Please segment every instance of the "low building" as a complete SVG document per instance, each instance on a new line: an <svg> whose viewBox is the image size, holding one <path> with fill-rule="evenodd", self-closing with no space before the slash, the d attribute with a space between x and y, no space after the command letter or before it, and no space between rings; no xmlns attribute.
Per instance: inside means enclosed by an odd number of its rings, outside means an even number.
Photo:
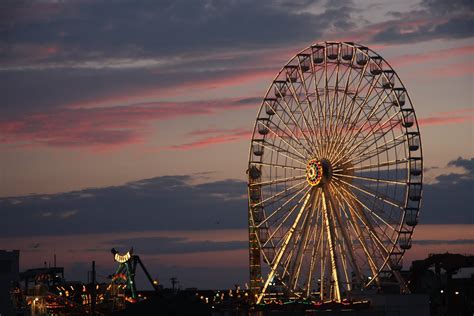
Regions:
<svg viewBox="0 0 474 316"><path fill-rule="evenodd" d="M16 286L19 280L19 250L8 251L4 250L0 250L0 315L5 316L14 315L14 306L12 300L12 292L11 294L12 287Z"/></svg>

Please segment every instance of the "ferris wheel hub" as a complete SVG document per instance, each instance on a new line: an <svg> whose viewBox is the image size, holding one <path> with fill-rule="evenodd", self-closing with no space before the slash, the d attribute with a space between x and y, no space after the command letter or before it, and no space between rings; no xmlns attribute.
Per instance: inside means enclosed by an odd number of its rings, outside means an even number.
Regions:
<svg viewBox="0 0 474 316"><path fill-rule="evenodd" d="M317 186L330 181L332 173L332 168L330 162L326 159L316 159L316 158L308 161L306 168L306 172L307 182L312 186Z"/></svg>

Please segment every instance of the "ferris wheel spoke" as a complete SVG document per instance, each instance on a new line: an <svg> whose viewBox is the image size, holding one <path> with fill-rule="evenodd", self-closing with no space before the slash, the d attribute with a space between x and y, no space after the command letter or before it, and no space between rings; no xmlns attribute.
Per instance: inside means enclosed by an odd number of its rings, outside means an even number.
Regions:
<svg viewBox="0 0 474 316"><path fill-rule="evenodd" d="M292 149L298 156L304 159L306 159L306 156L304 155L298 150L294 147L281 136L271 128L265 124L260 121L259 124L263 126L268 129L269 133L270 132ZM289 136L283 130L279 129L281 131L286 135Z"/></svg>
<svg viewBox="0 0 474 316"><path fill-rule="evenodd" d="M344 150L353 145L355 141L359 138L359 136L363 131L367 131L367 135L372 135L372 131L375 126L380 123L380 119L372 125L371 121L376 114L381 114L377 111L381 105L385 102L389 95L385 95L381 100L380 96L382 95L378 94L378 99L369 114L365 114L362 116L359 115L355 120L351 122L351 127L349 133L349 139L346 146L345 145ZM363 108L365 104L369 104L369 102L366 102L361 105L361 108ZM384 109L383 114L387 113ZM359 125L356 131L355 128Z"/></svg>
<svg viewBox="0 0 474 316"><path fill-rule="evenodd" d="M309 185L307 185L304 187L287 200L280 206L269 215L261 222L257 225L257 228L259 228L263 225L267 224L268 221L276 214L282 210L291 202L300 195L303 191L309 187ZM309 188L296 204L297 206L302 201L304 196L312 189L310 188ZM293 210L293 209L289 212L290 214Z"/></svg>
<svg viewBox="0 0 474 316"><path fill-rule="evenodd" d="M340 68L341 64L337 62L336 71L336 77L333 96L332 101L330 117L330 121L331 139L336 140L338 136L338 132L337 127L340 117L340 110L341 106L339 106L340 100L338 102L340 89L339 88L339 82L346 76L348 77L346 81L346 87L344 91L345 96L347 92L347 85L349 81L350 74L352 71L352 67L346 67L345 71L342 74L341 79L339 75L340 73ZM336 144L334 141L329 143L328 153L331 153Z"/></svg>
<svg viewBox="0 0 474 316"><path fill-rule="evenodd" d="M375 245L378 245L382 252L381 253L382 257L386 258L390 252L387 248L385 244L381 242L381 239L374 225L381 221L382 223L386 227L392 228L393 233L397 235L398 231L385 222L380 216L373 216L377 214L371 210L369 213L373 218L374 224L370 221L365 212L362 211L361 207L365 209L369 209L365 204L355 197L353 199L356 203L358 212L366 223L369 230L374 232L373 236L377 236ZM390 247L395 248L396 244L391 236L387 235L386 230L383 230L380 226L376 226L380 229L378 231L383 238L390 243Z"/></svg>
<svg viewBox="0 0 474 316"><path fill-rule="evenodd" d="M271 104L267 104L267 106L271 109L274 114L284 126L288 131L291 135L291 138L296 142L303 148L304 148L306 152L310 154L311 152L299 139L294 133L293 131L280 115L276 109ZM282 108L285 114L289 116L289 115L286 110L287 109ZM280 128L279 125L272 121L272 123Z"/></svg>
<svg viewBox="0 0 474 316"><path fill-rule="evenodd" d="M390 223L379 215L380 212L377 212L373 210L365 204L362 200L368 201L367 198L360 198L354 197L354 198L362 208L366 210L369 215L373 218L373 222L381 225L385 225L382 227L389 228L392 232L393 233L398 233L398 232L397 228L392 226L393 225L397 225L394 223L390 224ZM380 229L380 230L384 236L390 239L390 236L385 233L387 229ZM393 220L393 218L389 216L388 220Z"/></svg>
<svg viewBox="0 0 474 316"><path fill-rule="evenodd" d="M374 130L373 127L368 132L364 138L354 145L354 143L360 134L361 127L354 138L355 139L351 142L345 147L346 153L336 161L336 163L342 159L343 159L354 152L360 146L370 137L376 135L381 129L383 132L383 130L387 123L391 122L394 117L398 115L398 113L395 113L386 120L385 122L378 126L378 128ZM382 137L395 128L398 124L393 124L387 129L386 129L380 137ZM381 118L375 123L374 127L375 126L380 122ZM367 121L368 121L372 118L368 116ZM367 147L369 147L375 143L372 143L372 144Z"/></svg>
<svg viewBox="0 0 474 316"><path fill-rule="evenodd" d="M314 192L312 198L311 209L307 216L303 225L302 226L301 239L299 243L297 252L296 253L296 257L291 268L290 273L290 288L294 290L299 279L305 253L306 254L309 241L312 224L315 217L316 208L317 200L317 196L319 196L319 192Z"/></svg>
<svg viewBox="0 0 474 316"><path fill-rule="evenodd" d="M332 215L328 209L328 204L327 197L324 191L322 193L322 201L323 205L322 209L326 228L326 233L328 244L329 256L331 264L331 277L333 282L334 290L334 298L337 302L341 300L339 285L341 279L339 273L340 275L340 269L338 268L335 245L335 233L333 224Z"/></svg>
<svg viewBox="0 0 474 316"><path fill-rule="evenodd" d="M287 131L291 134L289 136L284 130L279 127L279 125L272 121L273 124L280 130L294 141L300 145L306 152L307 154L311 156L312 152L310 148L309 149L306 143L306 145L301 142L300 139L295 133L288 124L289 124L289 122L285 122L285 120L280 116L276 110L273 110L275 114L279 120L284 126ZM282 110L289 116L289 114L287 114L286 109ZM297 128L299 126L293 125Z"/></svg>
<svg viewBox="0 0 474 316"><path fill-rule="evenodd" d="M383 167L402 164L406 164L410 161L407 159L396 159L398 160L386 161L375 164L361 166L357 166L346 168L335 168L332 173L337 173L340 171L356 171L369 170L377 168L379 169Z"/></svg>
<svg viewBox="0 0 474 316"><path fill-rule="evenodd" d="M397 232L397 229L394 227L379 215L378 213L367 206L353 193L345 190L344 188L343 191L347 192L348 195L350 199L358 203L356 204L360 206L361 206L365 209L366 209L369 214L376 220L380 222L384 225L389 228L394 232ZM389 219L393 220L392 218Z"/></svg>
<svg viewBox="0 0 474 316"><path fill-rule="evenodd" d="M272 204L274 203L266 203L280 197L286 193L291 194L293 194L296 188L308 182L305 180L303 181L298 183L284 190L280 191L261 201L257 203L253 204L254 207L263 205L268 206ZM300 192L306 188L308 186L306 186L301 189L297 192ZM287 198L287 195L283 196Z"/></svg>
<svg viewBox="0 0 474 316"><path fill-rule="evenodd" d="M316 97L316 107L317 115L315 112L317 119L317 124L318 128L317 129L319 136L320 137L316 137L321 140L321 145L324 139L322 128L323 124L321 120L322 116L321 111L321 107L322 103L320 94L318 90L318 86L319 86L323 76L322 73L318 81L316 81L316 73L318 72L314 71L312 76L314 84L314 89ZM318 155L322 157L322 146L320 145L321 147L319 148ZM314 68L315 68L314 62L312 58L313 69Z"/></svg>
<svg viewBox="0 0 474 316"><path fill-rule="evenodd" d="M293 122L297 128L299 129L299 133L302 135L305 140L306 144L311 148L312 143L311 143L307 137L307 136L303 129L297 121L293 114L293 112L290 107L288 103L280 91L281 100L282 100L287 111L285 111L285 112ZM308 151L312 152L311 150Z"/></svg>
<svg viewBox="0 0 474 316"><path fill-rule="evenodd" d="M310 297L311 285L311 281L313 278L313 273L315 270L317 258L318 253L319 254L322 243L324 230L320 229L319 234L319 238L317 239L317 243L316 247L313 247L311 255L311 260L308 274L308 278L306 290L306 297ZM317 231L317 225L316 224L313 230L314 232L313 244L316 244L316 237L318 236Z"/></svg>
<svg viewBox="0 0 474 316"><path fill-rule="evenodd" d="M344 242L346 242L346 247L349 246L348 241L347 235L345 235L345 231L341 224L341 220L339 218L339 211L336 207L332 196L329 192L328 188L326 185L322 187L329 202L328 204L332 217L334 226L335 246L335 251L339 250L337 258L339 259L346 282L345 283L347 291L351 291L350 285L350 281L348 273L347 260L346 253L344 250ZM347 250L351 251L353 250L348 247ZM340 232L343 236L343 238L340 237ZM343 284L341 279L341 284Z"/></svg>
<svg viewBox="0 0 474 316"><path fill-rule="evenodd" d="M332 98L329 98L329 105L328 103L329 111L329 121L328 119L329 131L330 137L333 138L333 121L335 102L338 91L339 75L339 63L338 63L333 71L333 75L331 77L335 74L336 77L333 90L334 90ZM328 148L330 145L329 143Z"/></svg>
<svg viewBox="0 0 474 316"><path fill-rule="evenodd" d="M339 124L343 122L343 117L345 109L346 111L347 98L349 94L349 86L350 80L354 67L352 67L352 63L351 61L351 66L347 67L346 72L346 80L343 97L339 100L338 105L338 110L336 115L335 126L335 140L336 140L333 144L333 148L337 148L339 145L337 141L340 137L342 130L340 130L340 128ZM340 107L339 103L341 103Z"/></svg>
<svg viewBox="0 0 474 316"><path fill-rule="evenodd" d="M347 174L334 172L333 175L333 176L346 178L355 179L365 180L368 181L382 183L407 186L407 184L406 182L402 182L388 179L381 178L363 177L364 176L349 175Z"/></svg>
<svg viewBox="0 0 474 316"><path fill-rule="evenodd" d="M343 122L347 122L347 119L351 118L355 109L356 100L358 95L359 95L360 89L361 86L364 78L366 78L365 72L367 67L368 63L367 63L360 72L359 75L359 80L355 91L348 111L344 111L349 115L344 115L343 120ZM341 132L337 137L337 142L340 143L344 143L346 140L346 135L349 131L347 129L346 132L343 136L342 129ZM373 85L372 84L374 77L371 82L371 86ZM343 123L343 127L344 127L345 123ZM365 85L364 88L365 90Z"/></svg>
<svg viewBox="0 0 474 316"><path fill-rule="evenodd" d="M352 240L349 236L349 232L345 230L346 225L344 225L342 217L339 211L343 209L337 202L335 198L337 190L335 189L333 184L329 183L329 188L326 188L327 194L329 198L330 204L336 219L337 226L340 231L347 249L347 251L342 250L343 245L341 243L341 254L345 256L346 252L348 253L349 257L350 263L355 274L357 279L360 281L362 280L360 267L358 266L356 258L354 252ZM347 277L347 267L346 270L346 279ZM349 285L349 280L347 280L347 281ZM330 194L331 190L333 192Z"/></svg>
<svg viewBox="0 0 474 316"><path fill-rule="evenodd" d="M281 155L292 160L293 161L305 166L306 166L307 163L305 161L298 158L292 157L284 153L286 150L273 144L267 143L269 145L266 145L263 141L261 144L263 147L268 149L274 152L278 155ZM274 147L278 149L271 148Z"/></svg>
<svg viewBox="0 0 474 316"><path fill-rule="evenodd" d="M376 230L373 227L372 223L366 215L367 214L360 209L365 206L350 192L343 189L347 194L347 196L353 205L356 212L355 213L358 218L364 225L368 234L372 241L372 244L376 246L382 257L386 258L389 252L385 245L382 241ZM391 243L393 244L392 240L386 236Z"/></svg>
<svg viewBox="0 0 474 316"><path fill-rule="evenodd" d="M305 168L288 165L285 165L273 163L269 163L257 161L251 161L250 164L254 165L258 165L269 168L279 168L293 170L299 170L303 171L306 170Z"/></svg>
<svg viewBox="0 0 474 316"><path fill-rule="evenodd" d="M293 243L290 251L285 262L283 271L281 275L281 279L286 279L286 275L288 275L288 287L294 292L299 272L300 271L296 271L299 261L303 254L301 251L307 237L305 234L305 229L308 225L308 223L312 217L312 211L313 207L312 205L313 201L306 207L311 211L306 211L304 218L299 228L296 229L296 235L293 239ZM311 199L314 200L313 196ZM296 292L297 296L299 296Z"/></svg>
<svg viewBox="0 0 474 316"><path fill-rule="evenodd" d="M314 146L314 150L315 154L319 154L319 150L321 146L320 140L319 139L316 135L315 117L314 114L312 107L312 103L309 98L309 93L304 76L301 64L301 62L299 62L298 73L299 79L300 77L301 84L304 90L306 102L307 102L309 111L310 113L312 125L312 131L311 136ZM301 108L302 113L304 113L302 109Z"/></svg>
<svg viewBox="0 0 474 316"><path fill-rule="evenodd" d="M285 178L278 179L266 181L252 183L248 186L252 187L261 186L272 185L274 184L288 182L301 179L306 178L306 175L299 175L301 176L296 176Z"/></svg>
<svg viewBox="0 0 474 316"><path fill-rule="evenodd" d="M306 126L306 130L310 131L309 135L311 139L307 138L305 139L309 140L313 150L312 151L314 155L314 149L318 147L314 141L314 140L313 136L314 132L307 119L304 111L301 105L301 103L297 95L297 93L293 84L290 80L288 86L294 101L298 106L301 112L301 117L305 126ZM305 131L303 130L305 129L300 127L300 130Z"/></svg>
<svg viewBox="0 0 474 316"><path fill-rule="evenodd" d="M366 78L367 82L363 87L362 91L358 91L358 94L362 92L367 88L367 91L363 98L359 96L360 104L357 103L358 97L354 98L354 105L359 105L357 112L351 112L349 116L347 117L351 127L347 131L346 137L353 138L354 128L359 121L359 119L364 110L364 106L371 103L375 98L380 99L381 95L383 95L383 91L379 91L375 88L379 82L379 77L370 76L370 80L369 81L364 73L364 78ZM375 105L371 111L372 112L374 111ZM375 91L375 95L373 97L372 95Z"/></svg>
<svg viewBox="0 0 474 316"><path fill-rule="evenodd" d="M380 146L370 151L369 151L357 156L354 156L347 160L344 160L344 163L351 163L358 164L368 160L369 159L373 157L381 154L406 142L406 140L405 135L402 134L386 142Z"/></svg>
<svg viewBox="0 0 474 316"><path fill-rule="evenodd" d="M304 198L310 192L311 188L309 188L301 197L297 202L287 213L283 218L279 225L276 227L270 235L267 241L262 246L263 249L268 243L283 226L283 225L293 213L296 208L300 205ZM284 209L285 206L298 196L301 191L300 191L276 210L271 213L268 217L257 226L259 228L266 223L267 223L270 218L271 218L280 211ZM306 187L302 189L304 190Z"/></svg>
<svg viewBox="0 0 474 316"><path fill-rule="evenodd" d="M323 118L324 137L323 139L327 145L329 142L329 137L330 139L329 132L329 117L328 119L329 111L328 109L329 105L329 83L330 79L328 76L328 64L327 61L324 65L324 70L325 78L324 89ZM327 146L324 146L323 150L323 154L326 158L328 154L327 150ZM327 57L327 52L326 55Z"/></svg>
<svg viewBox="0 0 474 316"><path fill-rule="evenodd" d="M261 301L266 290L269 284L273 279L280 263L280 261L290 241L294 234L296 228L306 207L306 205L312 194L307 194L306 198L300 210L297 215L293 224L285 236L285 240L283 244L279 250L274 261L271 263L270 272L264 285L262 292L259 296L257 300L257 305Z"/></svg>
<svg viewBox="0 0 474 316"><path fill-rule="evenodd" d="M377 270L377 262L369 248L366 242L366 238L363 233L360 227L357 223L357 217L361 218L360 217L351 202L348 201L342 192L340 195L341 200L346 204L349 210L349 214L351 214L347 216L352 227L356 234L366 256L373 278L376 278L376 282L380 287L380 281L377 275L378 271ZM366 224L363 221L360 222L364 225Z"/></svg>
<svg viewBox="0 0 474 316"><path fill-rule="evenodd" d="M348 203L344 196L334 185L334 191L339 192L335 197L336 201L341 205L342 205L341 209L345 216L349 225L354 233L355 238L361 245L365 253L372 272L374 276L376 273L376 265L371 255L365 242L365 238L362 233L355 217L353 213L354 211L352 207L349 202ZM360 277L359 282L363 283L362 275L362 271L359 266L358 271ZM358 264L355 268L357 269Z"/></svg>
<svg viewBox="0 0 474 316"><path fill-rule="evenodd" d="M398 201L395 201L379 193L379 194L373 192L372 190L361 184L355 185L345 180L339 178L336 180L342 183L363 193L387 204L395 207L396 208L403 210L403 207L401 206L402 202Z"/></svg>
<svg viewBox="0 0 474 316"><path fill-rule="evenodd" d="M374 135L375 131L368 132L366 136L356 145L353 144L356 142L358 137L365 126L365 124L371 120L374 112L376 108L382 104L388 96L387 94L382 100L382 101L375 105L370 114L363 117L364 121L362 125L358 128L354 135L353 130L359 122L360 113L362 113L363 105L360 108L358 115L355 120L351 123L348 133L345 135L349 135L349 141L345 140L345 144L339 152L335 154L336 163L342 159L346 157L352 153L351 150L356 150L354 149L365 141L367 137ZM378 124L378 120L376 124ZM364 103L365 105L365 100Z"/></svg>
<svg viewBox="0 0 474 316"><path fill-rule="evenodd" d="M395 136L396 133L393 131L396 126L393 126L389 129L387 129L381 133L370 142L369 142L363 146L359 147L359 151L354 150L353 155L357 156L363 154L368 150L374 146L375 146L374 150L380 147L382 148L390 142L396 140L400 138L404 138L407 136L401 131L400 130L401 134L396 137ZM392 136L393 138L388 141L384 137L390 132L392 132ZM380 145L378 142L383 139L384 143Z"/></svg>
<svg viewBox="0 0 474 316"><path fill-rule="evenodd" d="M321 82L325 82L326 78L326 67L323 67L321 71L320 77L317 85L314 90L317 92L318 98L318 103L316 107L318 114L318 126L319 136L322 145L320 151L320 157L324 157L326 153L326 146L323 144L327 143L326 114L326 101L327 93L326 86L322 87L320 92L317 87L324 84Z"/></svg>
<svg viewBox="0 0 474 316"><path fill-rule="evenodd" d="M348 96L350 95L349 90L351 79L352 72L354 68L351 60L351 65L347 68L346 72L348 71L346 82L344 90L344 95L342 99L340 100L341 106L339 106L339 111L337 116L338 118L336 122L336 138L342 131L339 130L339 123L343 123L343 117L345 114L346 107L347 103Z"/></svg>
<svg viewBox="0 0 474 316"><path fill-rule="evenodd" d="M349 123L346 132L342 138L340 142L345 143L351 138L353 134L353 130L357 121L358 121L360 116L364 109L364 105L368 102L367 101L379 80L377 76L376 80L374 76L370 82L370 85L367 93L365 96L361 106L359 106L359 109L356 115L355 114L355 118L351 123L350 119L353 115L351 112L348 117L349 119ZM358 94L356 94L353 100L353 103L356 103L357 97ZM339 154L339 153L344 149L340 149L338 153L336 153L336 158ZM362 78L365 77L365 73L361 74Z"/></svg>

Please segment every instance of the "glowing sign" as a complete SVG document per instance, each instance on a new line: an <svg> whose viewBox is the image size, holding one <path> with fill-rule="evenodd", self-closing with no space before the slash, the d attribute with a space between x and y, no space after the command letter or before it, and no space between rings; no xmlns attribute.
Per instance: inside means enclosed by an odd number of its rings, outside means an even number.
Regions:
<svg viewBox="0 0 474 316"><path fill-rule="evenodd" d="M120 263L124 263L131 259L131 255L129 250L126 254L122 255L118 254L120 253L115 253L114 257L115 261L119 262Z"/></svg>

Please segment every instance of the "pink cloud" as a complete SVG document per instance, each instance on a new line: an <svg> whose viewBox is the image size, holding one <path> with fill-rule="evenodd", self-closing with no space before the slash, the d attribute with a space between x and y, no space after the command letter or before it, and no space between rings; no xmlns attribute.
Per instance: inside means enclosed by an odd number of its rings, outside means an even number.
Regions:
<svg viewBox="0 0 474 316"><path fill-rule="evenodd" d="M415 64L424 63L432 61L441 60L446 60L453 59L460 56L465 55L470 55L474 54L474 46L467 46L463 47L459 47L441 50L424 53L416 54L404 55L399 57L393 58L390 62L393 66L397 67Z"/></svg>
<svg viewBox="0 0 474 316"><path fill-rule="evenodd" d="M211 135L195 141L183 144L171 146L164 148L167 150L190 150L202 148L218 144L228 143L235 142L245 139L250 139L252 134L250 129L233 129L225 130L211 129L209 130L200 130L192 132L188 135L196 136L207 135Z"/></svg>
<svg viewBox="0 0 474 316"><path fill-rule="evenodd" d="M43 114L36 114L12 120L0 120L0 143L27 146L81 147L88 147L100 150L144 142L151 131L147 123L155 121L193 115L211 115L224 110L239 109L255 105L252 100L223 99L219 100L188 102L162 102L124 106L96 108L69 109Z"/></svg>
<svg viewBox="0 0 474 316"><path fill-rule="evenodd" d="M428 73L431 77L441 78L454 77L458 77L470 75L471 77L474 73L474 65L471 61L471 63L459 62L461 63L455 63L446 65L441 67L437 67L429 70Z"/></svg>
<svg viewBox="0 0 474 316"><path fill-rule="evenodd" d="M213 90L221 88L238 86L249 83L261 80L270 82L273 76L277 73L275 69L271 69L249 68L250 69L239 70L234 72L224 71L209 72L204 79L185 80L175 84L163 87L140 89L133 91L124 91L116 94L101 98L96 98L89 101L66 104L65 107L72 109L104 107L146 102L155 99L162 99L166 97L173 97L194 92L201 90Z"/></svg>
<svg viewBox="0 0 474 316"><path fill-rule="evenodd" d="M447 112L443 112L437 113L432 116L420 118L418 119L418 123L422 126L446 125L449 124L459 123L474 122L474 109L466 108L464 109L460 109Z"/></svg>

